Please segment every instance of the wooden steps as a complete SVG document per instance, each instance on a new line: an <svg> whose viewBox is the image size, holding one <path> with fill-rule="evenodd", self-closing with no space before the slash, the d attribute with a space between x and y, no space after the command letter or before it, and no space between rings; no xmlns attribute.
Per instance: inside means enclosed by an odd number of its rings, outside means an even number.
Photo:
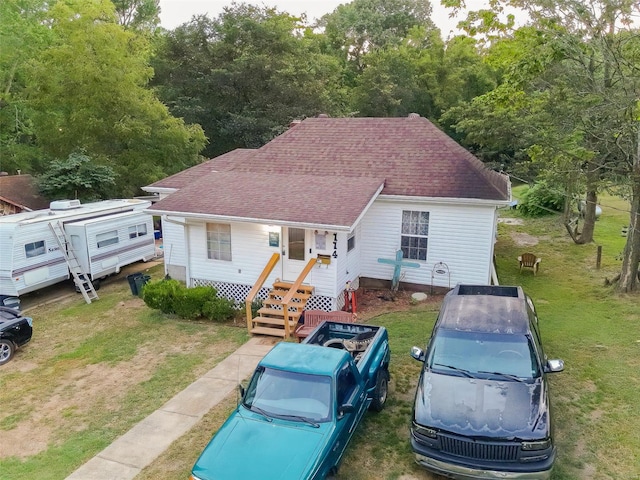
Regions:
<svg viewBox="0 0 640 480"><path fill-rule="evenodd" d="M250 333L257 334L281 337L286 338L285 321L282 300L288 293L293 284L285 282L278 281L274 283L273 288L269 293L268 298L262 302L263 306L258 311L258 316L253 318L251 324ZM309 285L301 285L293 295L288 308L288 317L289 335L292 335L296 327L301 314L305 308L308 300L313 295L314 287Z"/></svg>

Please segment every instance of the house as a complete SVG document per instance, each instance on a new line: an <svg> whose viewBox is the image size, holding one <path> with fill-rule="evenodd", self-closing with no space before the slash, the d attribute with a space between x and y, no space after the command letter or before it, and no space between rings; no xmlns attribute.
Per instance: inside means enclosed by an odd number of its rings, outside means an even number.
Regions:
<svg viewBox="0 0 640 480"><path fill-rule="evenodd" d="M487 169L483 163L424 118L414 113L405 118L309 118L292 125L290 129L259 149L237 149L143 188L161 197L148 211L162 217L166 273L191 285L213 285L222 295L242 301L261 298L268 310L286 309L297 300L312 309L332 310L344 307L345 286L387 286L395 279L408 288L452 288L458 283L489 284L495 274L493 263L498 208L507 207L511 199L509 177ZM255 333L267 325L248 320L249 329ZM399 249L407 266L396 268L394 262ZM301 308L291 308L293 322ZM273 290L280 292L273 300Z"/></svg>
<svg viewBox="0 0 640 480"><path fill-rule="evenodd" d="M45 198L40 195L35 185L35 181L31 175L9 175L5 172L0 172L0 215L8 215L28 211L26 212L47 208L50 204Z"/></svg>

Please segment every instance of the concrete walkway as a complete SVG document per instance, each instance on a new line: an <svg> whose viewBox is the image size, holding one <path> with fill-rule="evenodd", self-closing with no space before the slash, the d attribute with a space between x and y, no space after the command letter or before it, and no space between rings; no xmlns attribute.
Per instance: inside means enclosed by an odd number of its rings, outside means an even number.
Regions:
<svg viewBox="0 0 640 480"><path fill-rule="evenodd" d="M251 375L260 360L276 343L277 339L266 337L253 337L224 360L126 433L70 475L66 480L131 480L159 456L177 439L183 435L199 422L201 418L235 389L239 382Z"/></svg>

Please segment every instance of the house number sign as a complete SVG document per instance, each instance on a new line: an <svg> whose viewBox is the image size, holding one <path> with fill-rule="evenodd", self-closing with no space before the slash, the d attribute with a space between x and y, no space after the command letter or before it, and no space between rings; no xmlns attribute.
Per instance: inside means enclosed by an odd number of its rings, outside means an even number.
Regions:
<svg viewBox="0 0 640 480"><path fill-rule="evenodd" d="M338 257L337 250L337 233L334 233L333 236L334 237L333 242L333 248L334 250L331 257L336 258Z"/></svg>

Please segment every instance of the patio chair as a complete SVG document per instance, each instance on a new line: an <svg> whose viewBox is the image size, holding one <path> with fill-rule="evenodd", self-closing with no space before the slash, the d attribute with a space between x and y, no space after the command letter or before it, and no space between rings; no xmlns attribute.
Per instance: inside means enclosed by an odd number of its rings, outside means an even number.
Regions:
<svg viewBox="0 0 640 480"><path fill-rule="evenodd" d="M541 259L534 254L530 253L524 253L518 257L519 264L521 272L523 268L532 268L534 275L536 275L538 270Z"/></svg>
<svg viewBox="0 0 640 480"><path fill-rule="evenodd" d="M342 311L334 311L328 312L320 310L309 310L304 312L303 323L297 326L294 332L294 336L297 338L298 342L302 342L319 324L326 320L347 323L354 323L356 320L356 315L350 312Z"/></svg>

